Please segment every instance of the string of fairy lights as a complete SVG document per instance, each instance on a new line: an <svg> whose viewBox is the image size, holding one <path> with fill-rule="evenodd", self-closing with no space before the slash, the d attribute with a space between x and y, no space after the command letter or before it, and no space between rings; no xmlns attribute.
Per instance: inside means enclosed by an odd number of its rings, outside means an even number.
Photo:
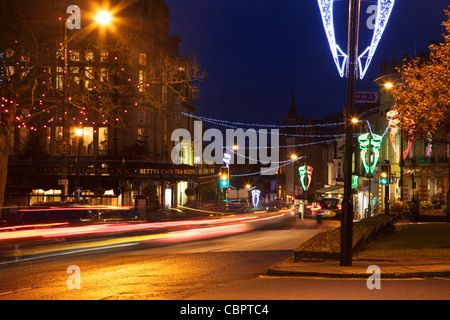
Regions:
<svg viewBox="0 0 450 320"><path fill-rule="evenodd" d="M256 133L261 133L261 131L253 128L259 126L269 128L283 129L284 128L313 128L315 124L303 125L274 125L249 123L230 121L205 117L184 113L182 115L186 116L202 121L234 129L242 129L237 125L249 128ZM336 134L325 135L321 134L314 135L310 134L306 135L285 133L283 134L279 134L279 132L275 132L276 135L283 135L290 137L317 138L334 137L334 139L323 140L311 142L295 144L268 146L241 146L238 148L249 149L269 149L292 148L309 146L339 141L344 139L345 133L344 135ZM364 122L369 133L355 133L354 136L368 138L366 137L374 138L375 154L378 150L379 144L389 130L392 119L388 119L388 123L382 135L375 134L373 132L371 123L367 120L358 120L357 122ZM293 159L278 161L272 161L273 164L278 164L278 166L250 173L229 175L231 177L239 177L257 175L267 172L274 172L283 167L305 158L307 156L297 156ZM240 153L235 150L234 148L226 147L226 151L238 157L241 157L254 162L258 162L258 160ZM319 123L318 127L333 127L342 125L345 123ZM361 145L362 152L361 153L363 158L367 152L367 145ZM362 164L367 168L364 159ZM262 133L267 134L266 129Z"/></svg>
<svg viewBox="0 0 450 320"><path fill-rule="evenodd" d="M10 48L0 54L0 83L4 88L4 94L1 98L0 111L0 124L19 129L27 129L31 132L36 132L40 129L46 129L52 125L62 125L64 118L62 104L70 105L65 114L70 126L85 127L117 126L122 120L121 115L128 113L128 106L119 108L115 106L112 92L117 90L118 85L114 81L113 77L121 77L122 92L132 89L143 90L150 85L143 83L140 78L137 84L129 77L124 77L126 63L121 63L119 55L111 54L104 56L99 55L101 70L96 72L92 66L93 56L87 57L93 50L67 50L67 57L62 55L63 42L57 42L55 62L34 69L34 73L30 76L29 58L23 55L24 51L17 40L10 44ZM24 83L31 79L36 85L28 90L30 94L26 96L18 94L15 90L17 83ZM129 103L137 108L140 102ZM66 58L67 68L62 67ZM63 80L64 76L68 79L65 84ZM62 93L65 86L66 96ZM54 138L48 135L48 139Z"/></svg>

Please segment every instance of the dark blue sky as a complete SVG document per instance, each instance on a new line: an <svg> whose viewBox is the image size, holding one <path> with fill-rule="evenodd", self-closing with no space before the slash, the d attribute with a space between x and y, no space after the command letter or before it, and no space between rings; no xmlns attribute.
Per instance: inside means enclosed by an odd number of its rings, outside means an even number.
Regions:
<svg viewBox="0 0 450 320"><path fill-rule="evenodd" d="M289 107L293 86L298 113L316 119L320 119L334 112L342 112L345 104L347 80L340 77L332 59L316 0L166 0L170 11L171 35L181 36L180 55L198 55L200 63L207 71L208 77L201 86L200 98L197 102L197 115L234 121L273 124L279 124ZM356 82L356 89L363 91L378 89L372 82L379 76L379 67L384 60L401 59L404 53L413 56L421 49L425 51L431 42L443 40L441 23L447 18L443 11L449 4L448 0L397 0L386 29L365 78ZM347 16L348 0L342 0L334 3L341 17L336 16L338 39L342 48L346 48ZM368 15L365 11L361 13L361 28L363 35Z"/></svg>

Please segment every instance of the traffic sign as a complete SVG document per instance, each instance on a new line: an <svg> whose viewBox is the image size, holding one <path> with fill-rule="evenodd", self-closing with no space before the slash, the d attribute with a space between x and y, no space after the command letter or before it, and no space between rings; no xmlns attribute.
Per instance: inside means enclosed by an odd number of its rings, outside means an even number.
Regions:
<svg viewBox="0 0 450 320"><path fill-rule="evenodd" d="M82 188L80 187L76 187L75 192L75 197L77 198L81 198L82 194Z"/></svg>
<svg viewBox="0 0 450 320"><path fill-rule="evenodd" d="M188 188L190 189L194 189L195 185L195 180L193 179L189 179L188 182Z"/></svg>
<svg viewBox="0 0 450 320"><path fill-rule="evenodd" d="M355 95L355 102L358 103L373 103L377 102L379 98L379 94L376 92L356 92Z"/></svg>

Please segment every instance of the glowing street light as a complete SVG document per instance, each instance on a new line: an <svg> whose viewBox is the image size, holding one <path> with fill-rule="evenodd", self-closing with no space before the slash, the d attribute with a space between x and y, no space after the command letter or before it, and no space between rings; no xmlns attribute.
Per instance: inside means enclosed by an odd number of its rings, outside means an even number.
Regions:
<svg viewBox="0 0 450 320"><path fill-rule="evenodd" d="M96 22L102 25L105 25L110 23L112 19L112 14L106 11L100 11L100 13L99 11L94 19Z"/></svg>

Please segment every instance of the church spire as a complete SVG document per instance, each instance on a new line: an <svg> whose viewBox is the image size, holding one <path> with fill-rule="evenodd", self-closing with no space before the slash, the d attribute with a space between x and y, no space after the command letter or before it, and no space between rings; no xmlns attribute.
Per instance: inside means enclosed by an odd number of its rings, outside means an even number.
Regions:
<svg viewBox="0 0 450 320"><path fill-rule="evenodd" d="M291 101L288 113L288 116L298 116L298 115L295 103L294 93L294 89L292 87L292 94Z"/></svg>

